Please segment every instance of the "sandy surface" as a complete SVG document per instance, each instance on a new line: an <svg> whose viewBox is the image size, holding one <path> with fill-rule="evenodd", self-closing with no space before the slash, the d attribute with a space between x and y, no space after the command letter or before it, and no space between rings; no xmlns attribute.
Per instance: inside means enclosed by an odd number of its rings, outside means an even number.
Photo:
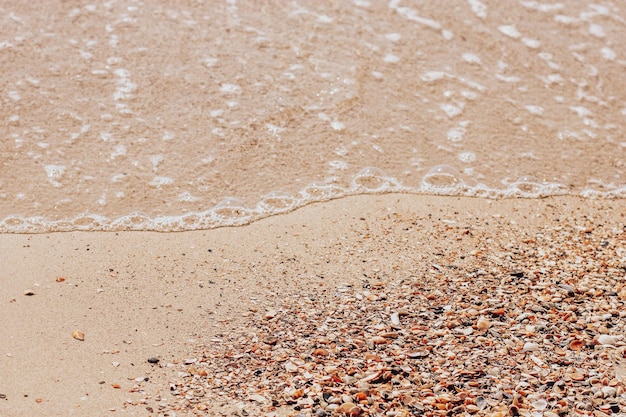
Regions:
<svg viewBox="0 0 626 417"><path fill-rule="evenodd" d="M509 262L503 241L512 248L549 230L572 230L585 233L611 234L610 258L623 278L626 253L624 232L626 200L600 201L565 198L495 201L478 199L400 195L354 197L313 205L283 216L271 217L244 227L185 233L80 233L0 236L0 272L3 284L0 290L0 394L0 416L138 415L156 415L161 404L165 413L177 401L170 393L170 383L178 378L179 366L200 345L209 347L215 334L228 335L246 325L251 307L260 313L279 307L282 295L332 291L342 284L362 285L363 276L385 282L394 280L400 274L415 274L429 269L434 260L453 254L465 254L462 267L471 268L473 263L484 269ZM539 249L567 243L538 241ZM74 330L84 331L84 342L71 337ZM152 355L160 360L158 366L146 362ZM492 253L480 260L475 251ZM470 229L472 239L458 232ZM578 250L575 243L567 250ZM441 233L447 227L451 234Z"/></svg>

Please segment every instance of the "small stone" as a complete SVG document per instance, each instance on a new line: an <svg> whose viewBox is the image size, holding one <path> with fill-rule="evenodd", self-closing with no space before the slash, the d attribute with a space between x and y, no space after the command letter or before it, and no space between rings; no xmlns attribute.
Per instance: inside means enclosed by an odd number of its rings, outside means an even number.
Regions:
<svg viewBox="0 0 626 417"><path fill-rule="evenodd" d="M24 291L24 295L27 296L31 296L35 295L35 292L33 291L34 290L28 289Z"/></svg>
<svg viewBox="0 0 626 417"><path fill-rule="evenodd" d="M155 364L159 362L159 359L156 357L152 356L148 358L147 361L149 363Z"/></svg>
<svg viewBox="0 0 626 417"><path fill-rule="evenodd" d="M86 340L85 339L85 333L79 330L76 330L72 332L72 337L77 340L82 341Z"/></svg>

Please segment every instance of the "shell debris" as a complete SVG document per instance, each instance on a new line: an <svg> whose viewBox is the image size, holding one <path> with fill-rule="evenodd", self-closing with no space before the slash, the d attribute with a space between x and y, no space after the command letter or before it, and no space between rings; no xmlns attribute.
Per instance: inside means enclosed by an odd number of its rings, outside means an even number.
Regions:
<svg viewBox="0 0 626 417"><path fill-rule="evenodd" d="M170 379L172 398L162 412L192 412L211 409L216 402L237 404L238 414L317 417L356 416L402 416L611 415L626 413L626 297L621 296L624 265L609 249L624 244L624 232L599 225L591 235L566 227L543 230L531 240L489 239L491 250L478 230L474 230L469 244L480 247L481 256L466 256L463 261L445 254L434 255L437 267L407 264L402 268L377 267L379 278L364 291L357 283L334 283L321 292L317 286L300 286L294 293L281 294L280 303L268 299L266 313L244 317L245 324L220 335L222 343L196 346L193 352L195 372L188 372L184 360L179 360Z"/></svg>

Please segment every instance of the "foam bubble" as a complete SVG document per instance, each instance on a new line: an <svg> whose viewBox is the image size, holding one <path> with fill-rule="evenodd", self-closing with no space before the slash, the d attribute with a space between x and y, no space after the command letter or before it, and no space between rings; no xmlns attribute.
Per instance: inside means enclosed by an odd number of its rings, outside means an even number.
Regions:
<svg viewBox="0 0 626 417"><path fill-rule="evenodd" d="M460 173L454 168L448 165L439 165L430 169L428 173L422 178L422 188L426 191L430 191L439 192L447 190L456 189L463 184Z"/></svg>
<svg viewBox="0 0 626 417"><path fill-rule="evenodd" d="M261 201L257 207L260 212L269 213L277 213L287 211L292 209L298 206L299 200L295 198L289 194L281 191L273 191L265 196Z"/></svg>
<svg viewBox="0 0 626 417"><path fill-rule="evenodd" d="M227 222L232 222L236 220L251 219L253 214L253 211L246 207L244 201L236 197L226 197L216 205L214 209L212 210L216 217Z"/></svg>
<svg viewBox="0 0 626 417"><path fill-rule="evenodd" d="M388 191L401 188L400 183L394 178L386 176L380 169L373 167L367 167L360 171L355 177L352 182L353 190L356 191L379 192Z"/></svg>

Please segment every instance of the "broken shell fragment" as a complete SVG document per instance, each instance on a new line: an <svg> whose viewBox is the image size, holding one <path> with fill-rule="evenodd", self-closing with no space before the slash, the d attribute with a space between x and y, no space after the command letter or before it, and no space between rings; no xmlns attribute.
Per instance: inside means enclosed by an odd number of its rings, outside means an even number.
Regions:
<svg viewBox="0 0 626 417"><path fill-rule="evenodd" d="M604 345L609 345L614 346L617 342L617 337L603 334L599 336L598 336L597 340L599 344Z"/></svg>
<svg viewBox="0 0 626 417"><path fill-rule="evenodd" d="M491 326L491 321L485 318L482 318L482 317L477 320L476 326L479 330L484 331L490 328Z"/></svg>
<svg viewBox="0 0 626 417"><path fill-rule="evenodd" d="M79 330L76 330L72 332L72 337L77 340L82 341L86 340L85 339L85 333Z"/></svg>

